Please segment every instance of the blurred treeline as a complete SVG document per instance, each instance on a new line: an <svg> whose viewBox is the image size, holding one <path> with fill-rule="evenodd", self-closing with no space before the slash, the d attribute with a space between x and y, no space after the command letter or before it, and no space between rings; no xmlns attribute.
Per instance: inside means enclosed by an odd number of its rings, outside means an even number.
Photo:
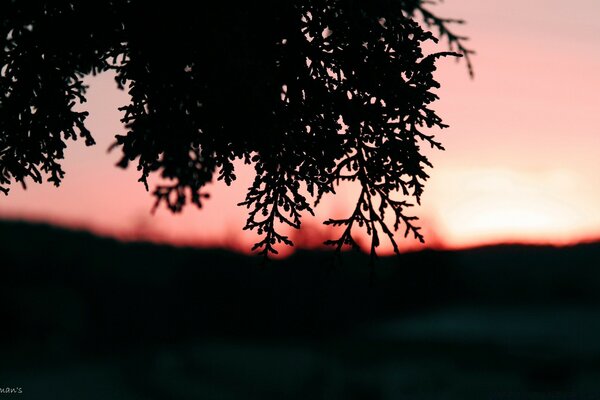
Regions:
<svg viewBox="0 0 600 400"><path fill-rule="evenodd" d="M498 393L518 391L596 391L600 382L600 290L600 244L586 244L565 248L506 245L462 251L425 251L378 259L374 283L370 285L367 255L345 252L337 262L331 252L298 251L291 257L261 265L259 259L222 250L179 248L143 243L126 243L44 225L5 221L0 224L0 321L0 386L22 386L25 398L151 398L310 398L371 399L435 397L440 392L463 399L467 393Z"/></svg>

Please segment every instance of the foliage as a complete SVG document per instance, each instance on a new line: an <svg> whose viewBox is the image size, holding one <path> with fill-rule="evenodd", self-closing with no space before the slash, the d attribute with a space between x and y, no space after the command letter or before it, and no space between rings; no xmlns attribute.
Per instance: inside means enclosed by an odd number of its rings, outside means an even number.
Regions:
<svg viewBox="0 0 600 400"><path fill-rule="evenodd" d="M75 105L85 100L84 76L112 69L120 88L127 90L132 101L120 109L128 133L116 136L115 146L122 150L121 168L134 161L147 188L149 175L158 174L165 181L154 189L155 208L163 204L175 213L191 202L200 208L207 195L202 188L215 177L229 184L236 179L232 162L239 158L256 167L256 177L243 203L250 211L245 229L256 229L263 239L253 247L262 254L277 253L277 243L293 244L281 232L281 226L300 227L302 213L311 212L322 196L334 192L341 181L357 181L362 188L353 213L346 218L324 222L344 229L339 239L326 242L340 249L345 245L357 246L351 234L363 226L371 235L373 256L382 232L397 248L393 233L402 226L406 234L423 241L414 217L405 214L411 195L419 203L430 164L419 148L423 144L443 149L427 129L446 126L429 105L438 97L431 91L440 86L433 78L436 59L443 56L470 56L463 38L452 33L447 25L455 21L434 16L422 0L334 0L260 1L241 7L228 2L195 3L193 7L182 1L165 3L134 0L109 0L93 2L80 0L29 1L17 0L0 2L0 190L7 194L10 183L42 182L44 177L58 187L64 175L60 163L67 140L83 139L88 146L95 143L84 123L87 113L73 110ZM451 52L423 55L422 43L438 40L412 18L419 15L424 23L449 40ZM383 220L388 212L394 217L392 225Z"/></svg>

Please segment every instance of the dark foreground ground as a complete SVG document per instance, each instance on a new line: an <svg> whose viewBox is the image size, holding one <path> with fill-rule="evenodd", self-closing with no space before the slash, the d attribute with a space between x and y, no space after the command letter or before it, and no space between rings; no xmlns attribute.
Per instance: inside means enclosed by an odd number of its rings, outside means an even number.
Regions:
<svg viewBox="0 0 600 400"><path fill-rule="evenodd" d="M221 251L184 249L144 244L128 244L45 226L11 222L0 222L0 388L20 388L23 394L0 394L0 398L55 399L345 399L593 399L600 398L600 244L589 244L566 248L502 246L455 252L428 251L379 260L375 285L370 287L366 256L354 253L343 254L342 265L333 266L331 253L301 252L290 258L261 267L256 259Z"/></svg>

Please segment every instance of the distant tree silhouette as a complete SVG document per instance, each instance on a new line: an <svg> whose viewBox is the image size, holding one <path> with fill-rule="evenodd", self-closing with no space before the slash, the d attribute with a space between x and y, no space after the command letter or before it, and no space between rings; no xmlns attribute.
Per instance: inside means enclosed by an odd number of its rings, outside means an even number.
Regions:
<svg viewBox="0 0 600 400"><path fill-rule="evenodd" d="M406 234L423 241L414 217L406 214L408 196L420 201L429 161L420 151L420 144L443 148L426 129L446 126L429 105L438 98L431 90L439 86L433 77L436 59L443 56L467 56L471 55L462 38L449 31L448 24L456 21L437 17L424 6L434 2L422 0L262 0L241 5L226 1L196 2L153 2L137 0L16 0L0 2L0 190L6 194L11 183L42 182L44 178L58 187L64 174L60 164L67 141L82 138L88 146L95 142L84 123L87 113L73 110L75 105L85 101L85 75L114 70L119 87L128 91L132 102L120 108L128 133L116 136L115 146L123 151L120 168L135 162L147 189L150 174L159 174L167 183L154 188L155 208L163 204L175 213L191 202L200 208L207 195L202 189L215 176L229 185L236 178L232 161L240 159L255 166L256 176L242 205L248 207L249 215L245 229L255 229L263 238L252 248L265 255L276 252L276 243L293 244L278 228L285 225L299 229L302 213L311 212L324 194L333 193L340 181L357 181L362 188L354 210L346 219L328 220L325 224L344 227L340 239L327 241L339 250L345 245L356 246L352 233L362 226L372 237L372 255L380 243L379 228L397 248L393 233L402 226ZM415 17L449 41L450 51L423 55L422 43L438 40L416 22ZM393 214L393 224L384 223L385 212Z"/></svg>

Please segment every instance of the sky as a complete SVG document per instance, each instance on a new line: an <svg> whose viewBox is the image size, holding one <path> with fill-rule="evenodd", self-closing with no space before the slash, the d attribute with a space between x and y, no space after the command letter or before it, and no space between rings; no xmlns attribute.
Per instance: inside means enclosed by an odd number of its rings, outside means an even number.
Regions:
<svg viewBox="0 0 600 400"><path fill-rule="evenodd" d="M420 206L410 210L421 219L428 247L460 248L503 242L544 243L563 245L600 238L600 130L598 119L600 100L600 3L596 0L559 1L555 0L447 0L430 9L441 16L465 19L467 24L455 26L455 31L470 37L469 46L478 52L473 58L475 77L471 80L463 63L447 59L439 60L436 78L443 85L437 92L441 98L433 107L451 128L435 132L447 151L426 153L434 165ZM8 197L0 197L0 217L48 222L126 239L146 239L177 244L227 247L246 252L257 237L242 230L247 210L236 206L243 198L252 178L252 170L242 167L237 171L238 181L230 188L219 182L210 186L211 198L200 211L190 207L180 215L173 215L162 209L150 215L153 199L137 181L136 169L121 170L113 166L119 158L118 151L106 153L115 135L124 132L117 108L127 103L127 94L118 90L109 73L89 78L88 102L84 106L90 113L87 124L98 144L88 149L81 140L69 144L63 165L67 174L61 187L30 184L26 191L14 184ZM295 238L309 247L333 235L320 225L323 220L348 214L355 199L355 190L348 188L319 206L316 218L305 218L305 233ZM423 246L409 240L401 240L402 249L417 249ZM442 41L439 51L447 49ZM384 253L391 250L384 244Z"/></svg>

